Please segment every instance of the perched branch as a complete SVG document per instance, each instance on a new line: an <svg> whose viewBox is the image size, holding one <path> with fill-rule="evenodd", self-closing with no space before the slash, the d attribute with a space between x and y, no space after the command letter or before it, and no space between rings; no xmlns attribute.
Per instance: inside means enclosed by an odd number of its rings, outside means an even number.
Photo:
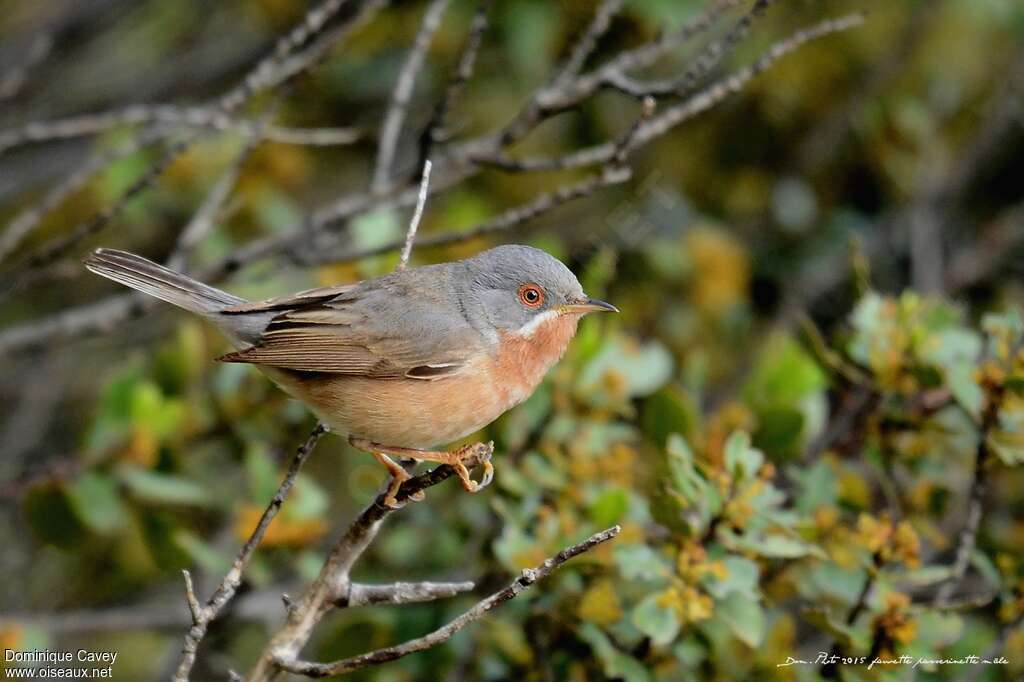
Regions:
<svg viewBox="0 0 1024 682"><path fill-rule="evenodd" d="M257 664L247 679L251 682L264 682L275 679L279 671L277 660L294 660L312 634L314 628L324 615L339 602L349 603L351 586L350 571L376 536L383 521L397 509L384 504L386 493L382 491L361 513L333 547L318 576L300 600L289 609L285 624L266 647ZM404 481L396 493L396 502L401 507L417 494L455 475L455 470L446 464ZM465 465L471 468L481 464L491 453L466 460Z"/></svg>
<svg viewBox="0 0 1024 682"><path fill-rule="evenodd" d="M234 597L241 582L243 572L294 484L301 468L321 437L327 430L323 424L318 423L304 443L298 448L285 476L249 538L244 544L229 570L207 602L201 606L196 597L190 573L185 569L184 574L187 601L192 618L192 625L185 637L182 660L174 676L175 682L187 682L194 663L199 644L205 636L210 623L218 616L228 602Z"/></svg>
<svg viewBox="0 0 1024 682"><path fill-rule="evenodd" d="M567 561L617 536L621 529L617 525L593 535L580 543L566 548L533 569L524 569L521 575L508 586L484 599L449 623L422 637L394 646L329 663L316 663L282 657L277 657L274 662L282 669L288 672L316 678L343 675L366 667L391 661L413 653L434 647L446 641L468 625L480 619L492 609L516 597L533 584L546 578Z"/></svg>

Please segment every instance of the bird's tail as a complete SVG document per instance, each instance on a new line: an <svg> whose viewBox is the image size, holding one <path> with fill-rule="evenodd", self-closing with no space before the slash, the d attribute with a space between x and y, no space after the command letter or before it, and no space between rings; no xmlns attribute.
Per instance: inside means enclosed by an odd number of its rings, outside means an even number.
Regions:
<svg viewBox="0 0 1024 682"><path fill-rule="evenodd" d="M135 254L118 250L101 248L96 250L84 260L85 267L92 272L192 312L207 316L218 312L223 308L244 303L244 299L207 285Z"/></svg>

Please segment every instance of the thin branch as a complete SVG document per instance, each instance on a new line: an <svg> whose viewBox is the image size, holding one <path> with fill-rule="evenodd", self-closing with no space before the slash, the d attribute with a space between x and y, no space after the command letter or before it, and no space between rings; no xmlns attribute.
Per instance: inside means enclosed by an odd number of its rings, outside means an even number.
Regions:
<svg viewBox="0 0 1024 682"><path fill-rule="evenodd" d="M631 170L627 167L608 166L602 172L584 180L540 195L530 202L508 209L497 216L465 231L450 232L429 236L419 241L420 248L446 246L473 240L490 234L511 230L568 202L589 196L603 188L625 182L631 177ZM343 251L339 253L321 252L312 255L308 264L345 263L395 251L403 247L405 241L397 240L386 244L368 249Z"/></svg>
<svg viewBox="0 0 1024 682"><path fill-rule="evenodd" d="M637 131L630 145L631 150L641 146L662 135L684 122L712 108L727 97L740 91L754 78L764 72L777 61L810 41L862 25L865 17L862 12L824 21L814 26L804 29L773 45L754 63L718 80L679 103L665 108L662 113L645 122ZM615 142L606 142L554 158L544 157L512 159L499 153L482 152L472 157L475 162L514 172L532 172L548 170L563 170L605 163L613 158L617 151ZM632 97L641 98L658 95L657 87L650 91L645 84L624 77L616 81L617 86Z"/></svg>
<svg viewBox="0 0 1024 682"><path fill-rule="evenodd" d="M32 71L48 58L54 45L54 39L52 33L44 32L33 37L21 63L6 71L0 78L0 103L16 97L27 82Z"/></svg>
<svg viewBox="0 0 1024 682"><path fill-rule="evenodd" d="M413 45L401 69L382 125L377 152L376 163L371 187L374 192L383 191L390 183L394 159L402 129L412 96L416 80L424 65L426 53L433 37L440 25L449 0L432 0L424 13L421 25L414 40Z"/></svg>
<svg viewBox="0 0 1024 682"><path fill-rule="evenodd" d="M476 584L471 581L455 582L428 582L399 582L383 585L376 585L353 583L350 587L346 597L336 600L334 605L339 608L354 607L377 604L401 604L427 602L450 597L473 590Z"/></svg>
<svg viewBox="0 0 1024 682"><path fill-rule="evenodd" d="M1000 386L987 386L986 404L981 416L978 432L973 473L968 499L967 516L958 538L956 551L950 575L939 587L933 600L933 605L937 607L947 606L965 576L970 565L971 555L976 547L978 534L984 511L984 497L988 484L988 470L995 456L989 442L992 432L999 427L999 415L1004 389Z"/></svg>
<svg viewBox="0 0 1024 682"><path fill-rule="evenodd" d="M168 594L149 603L126 606L45 613L4 613L4 619L15 624L39 629L52 635L59 635L108 632L127 632L140 629L155 630L177 630L191 627L193 620L188 608L183 607L180 597L175 593L173 601ZM377 604L398 605L420 603L450 598L474 590L476 585L470 581L448 582L423 581L380 584L352 583L347 602L340 600L334 605L338 608L357 607ZM275 624L281 615L281 601L275 595L290 588L272 586L237 596L222 617Z"/></svg>
<svg viewBox="0 0 1024 682"><path fill-rule="evenodd" d="M570 54L562 65L557 69L552 81L552 87L563 87L581 71L587 60L594 51L600 38L607 32L614 18L621 12L623 5L623 0L603 0L596 10L593 19L587 28L576 42Z"/></svg>
<svg viewBox="0 0 1024 682"><path fill-rule="evenodd" d="M428 194L430 174L432 163L428 160L424 163L418 199L414 213L408 227L397 270L401 271L407 267L424 209Z"/></svg>
<svg viewBox="0 0 1024 682"><path fill-rule="evenodd" d="M290 88L284 88L275 94L274 98L254 126L253 135L249 136L241 150L220 177L199 208L194 214L179 236L174 251L165 264L172 269L181 269L196 246L210 233L219 214L236 183L242 168L262 138L262 132L266 129L277 112L284 96Z"/></svg>
<svg viewBox="0 0 1024 682"><path fill-rule="evenodd" d="M666 132L680 123L710 108L729 95L739 92L748 82L765 71L776 62L809 42L863 25L867 14L860 12L824 21L795 33L785 39L774 44L755 62L716 82L680 104L669 107L663 113L644 125L637 136L635 144L641 145Z"/></svg>
<svg viewBox="0 0 1024 682"><path fill-rule="evenodd" d="M618 535L621 528L617 525L593 535L580 543L567 547L535 568L527 569L508 586L486 598L447 624L428 634L399 645L384 648L371 652L329 663L316 663L280 657L275 661L280 668L288 672L316 678L343 675L370 666L392 661L410 654L434 647L446 641L468 625L480 619L497 606L516 597L533 584L548 577L563 564L574 557L586 552Z"/></svg>
<svg viewBox="0 0 1024 682"><path fill-rule="evenodd" d="M45 121L35 121L0 132L0 155L10 149L29 144L71 139L93 135L120 127L150 124L159 124L237 133L249 137L257 136L258 121L235 118L221 110L211 106L182 107L171 105L135 104L123 108ZM266 126L258 133L261 139L289 144L323 146L352 144L362 136L356 128L295 128L279 126Z"/></svg>
<svg viewBox="0 0 1024 682"><path fill-rule="evenodd" d="M745 0L718 0L711 3L705 11L676 31L664 33L649 43L623 52L593 72L566 83L551 82L535 94L499 135L499 147L503 147L523 138L547 115L557 113L577 105L607 85L610 80L631 70L651 65L669 52L708 30L725 11L743 2Z"/></svg>
<svg viewBox="0 0 1024 682"><path fill-rule="evenodd" d="M747 35L751 26L768 8L776 0L756 0L750 11L742 17L722 39L713 41L701 52L691 65L680 77L659 81L642 82L634 79L623 72L609 74L604 84L634 97L680 95L685 95L700 83L722 59L728 53Z"/></svg>
<svg viewBox="0 0 1024 682"><path fill-rule="evenodd" d="M469 28L467 38L460 55L453 77L448 84L442 96L435 106L419 140L420 152L418 167L422 166L431 155L434 145L446 139L449 134L446 129L448 115L472 74L483 37L488 25L488 13L492 0L480 0Z"/></svg>
<svg viewBox="0 0 1024 682"><path fill-rule="evenodd" d="M241 582L243 572L294 484L299 472L321 437L327 430L323 424L318 423L306 440L297 450L285 476L252 533L242 547L229 570L206 603L200 608L194 590L190 574L184 571L186 594L192 616L193 624L186 635L183 650L183 657L174 676L174 682L187 682L194 663L199 644L205 636L210 623L218 616L228 602L234 597Z"/></svg>

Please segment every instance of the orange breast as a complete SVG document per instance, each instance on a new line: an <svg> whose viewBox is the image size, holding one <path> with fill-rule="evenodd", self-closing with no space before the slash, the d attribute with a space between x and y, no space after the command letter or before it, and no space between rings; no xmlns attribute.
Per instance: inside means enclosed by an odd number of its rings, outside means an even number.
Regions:
<svg viewBox="0 0 1024 682"><path fill-rule="evenodd" d="M512 332L501 332L499 350L494 359L490 369L494 385L503 398L506 410L522 402L532 394L547 372L563 355L577 328L580 316L575 314L567 314L554 317L542 323L527 336Z"/></svg>

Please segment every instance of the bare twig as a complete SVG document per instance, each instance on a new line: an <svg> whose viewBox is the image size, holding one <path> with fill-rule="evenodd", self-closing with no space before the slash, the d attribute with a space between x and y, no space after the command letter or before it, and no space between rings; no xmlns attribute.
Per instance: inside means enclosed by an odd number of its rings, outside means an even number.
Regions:
<svg viewBox="0 0 1024 682"><path fill-rule="evenodd" d="M10 149L28 144L70 139L98 134L119 127L154 124L211 130L221 132L233 132L249 137L257 136L258 121L235 118L221 110L211 106L182 107L171 105L135 104L124 108L45 121L35 121L0 132L0 155ZM320 146L351 144L360 138L361 132L353 128L295 128L280 126L265 126L258 132L261 139L289 144Z"/></svg>
<svg viewBox="0 0 1024 682"><path fill-rule="evenodd" d="M617 536L620 531L620 526L614 526L591 536L580 543L567 547L535 568L523 570L522 574L508 586L484 599L447 624L428 634L401 644L329 663L316 663L280 657L274 661L282 669L289 672L316 678L343 675L366 667L391 661L413 653L431 648L446 641L468 625L482 618L492 609L516 597L533 584L546 578L567 561Z"/></svg>
<svg viewBox="0 0 1024 682"><path fill-rule="evenodd" d="M354 583L350 586L347 596L335 602L335 606L339 608L379 604L400 604L426 602L452 597L462 593L472 591L476 585L470 581L462 582L399 582L383 585L374 585Z"/></svg>
<svg viewBox="0 0 1024 682"><path fill-rule="evenodd" d="M234 596L241 582L243 572L294 484L301 468L321 437L328 429L319 422L304 443L298 448L285 476L252 533L242 547L231 567L207 602L200 606L188 571L184 571L187 599L193 623L185 637L182 660L174 676L175 682L186 682L194 664L198 647L205 635L210 624Z"/></svg>
<svg viewBox="0 0 1024 682"><path fill-rule="evenodd" d="M40 629L52 635L110 632L127 632L140 629L176 630L190 627L193 623L190 610L181 604L180 596L175 594L173 600L166 594L150 603L95 609L89 609L48 613L4 613L5 621ZM474 590L475 584L470 581L448 582L423 581L382 584L352 583L346 600L335 603L336 608L358 607L377 604L398 605L427 602L449 598ZM275 624L281 615L281 601L276 595L290 588L270 586L266 588L237 596L222 615L238 619Z"/></svg>
<svg viewBox="0 0 1024 682"><path fill-rule="evenodd" d="M248 137L241 150L216 182L202 204L179 235L174 251L167 261L167 267L174 269L182 268L193 250L211 231L220 212L236 183L242 167L262 138L262 133L269 125L275 115L288 88L283 88L275 94L273 101L266 109L254 126L254 134Z"/></svg>
<svg viewBox="0 0 1024 682"><path fill-rule="evenodd" d="M431 156L434 145L446 139L449 134L446 130L448 114L472 75L482 39L488 25L488 16L491 0L480 0L470 26L466 41L461 52L455 71L442 96L435 106L419 140L419 162L416 167L421 167Z"/></svg>
<svg viewBox="0 0 1024 682"><path fill-rule="evenodd" d="M677 104L665 107L661 113L644 122L636 131L627 150L631 151L665 134L682 123L712 108L727 97L740 91L750 81L782 58L808 42L861 25L865 16L859 13L825 21L800 31L773 45L754 63L716 81ZM553 158L535 158L513 159L491 152L481 152L474 157L474 161L515 172L529 172L545 170L562 170L606 163L620 151L615 142L607 142ZM650 92L643 84L629 89L630 96L641 98L658 94L657 88Z"/></svg>
<svg viewBox="0 0 1024 682"><path fill-rule="evenodd" d="M608 30L613 20L621 11L623 4L623 0L603 0L595 11L592 21L575 44L571 52L565 61L556 71L552 81L552 87L563 87L573 78L577 76L595 49L599 40Z"/></svg>
<svg viewBox="0 0 1024 682"><path fill-rule="evenodd" d="M950 576L939 586L932 603L938 607L947 606L965 576L970 565L971 555L976 547L978 534L984 511L984 495L988 485L988 470L992 463L994 456L989 442L992 432L999 427L999 416L1004 389L999 385L987 385L986 405L982 412L978 431L973 474L969 493L966 519L963 527L959 534L955 555Z"/></svg>
<svg viewBox="0 0 1024 682"><path fill-rule="evenodd" d="M413 45L400 71L381 129L377 152L376 163L371 187L374 192L382 192L390 183L394 159L402 129L412 96L416 80L423 66L427 50L433 37L440 25L449 0L432 0L424 13L420 28L414 40Z"/></svg>
<svg viewBox="0 0 1024 682"><path fill-rule="evenodd" d="M0 77L0 102L15 98L28 80L30 73L48 57L54 45L53 34L46 32L42 32L33 37L21 62L5 72Z"/></svg>
<svg viewBox="0 0 1024 682"><path fill-rule="evenodd" d="M428 194L431 167L431 163L428 159L423 166L422 177L418 199L413 216L408 227L397 270L401 271L407 267L424 209Z"/></svg>
<svg viewBox="0 0 1024 682"><path fill-rule="evenodd" d="M753 6L722 39L711 42L680 77L665 80L643 82L633 78L622 72L610 74L605 81L605 85L633 97L684 95L691 91L706 77L725 55L729 53L748 32L753 24L775 0L756 0Z"/></svg>

